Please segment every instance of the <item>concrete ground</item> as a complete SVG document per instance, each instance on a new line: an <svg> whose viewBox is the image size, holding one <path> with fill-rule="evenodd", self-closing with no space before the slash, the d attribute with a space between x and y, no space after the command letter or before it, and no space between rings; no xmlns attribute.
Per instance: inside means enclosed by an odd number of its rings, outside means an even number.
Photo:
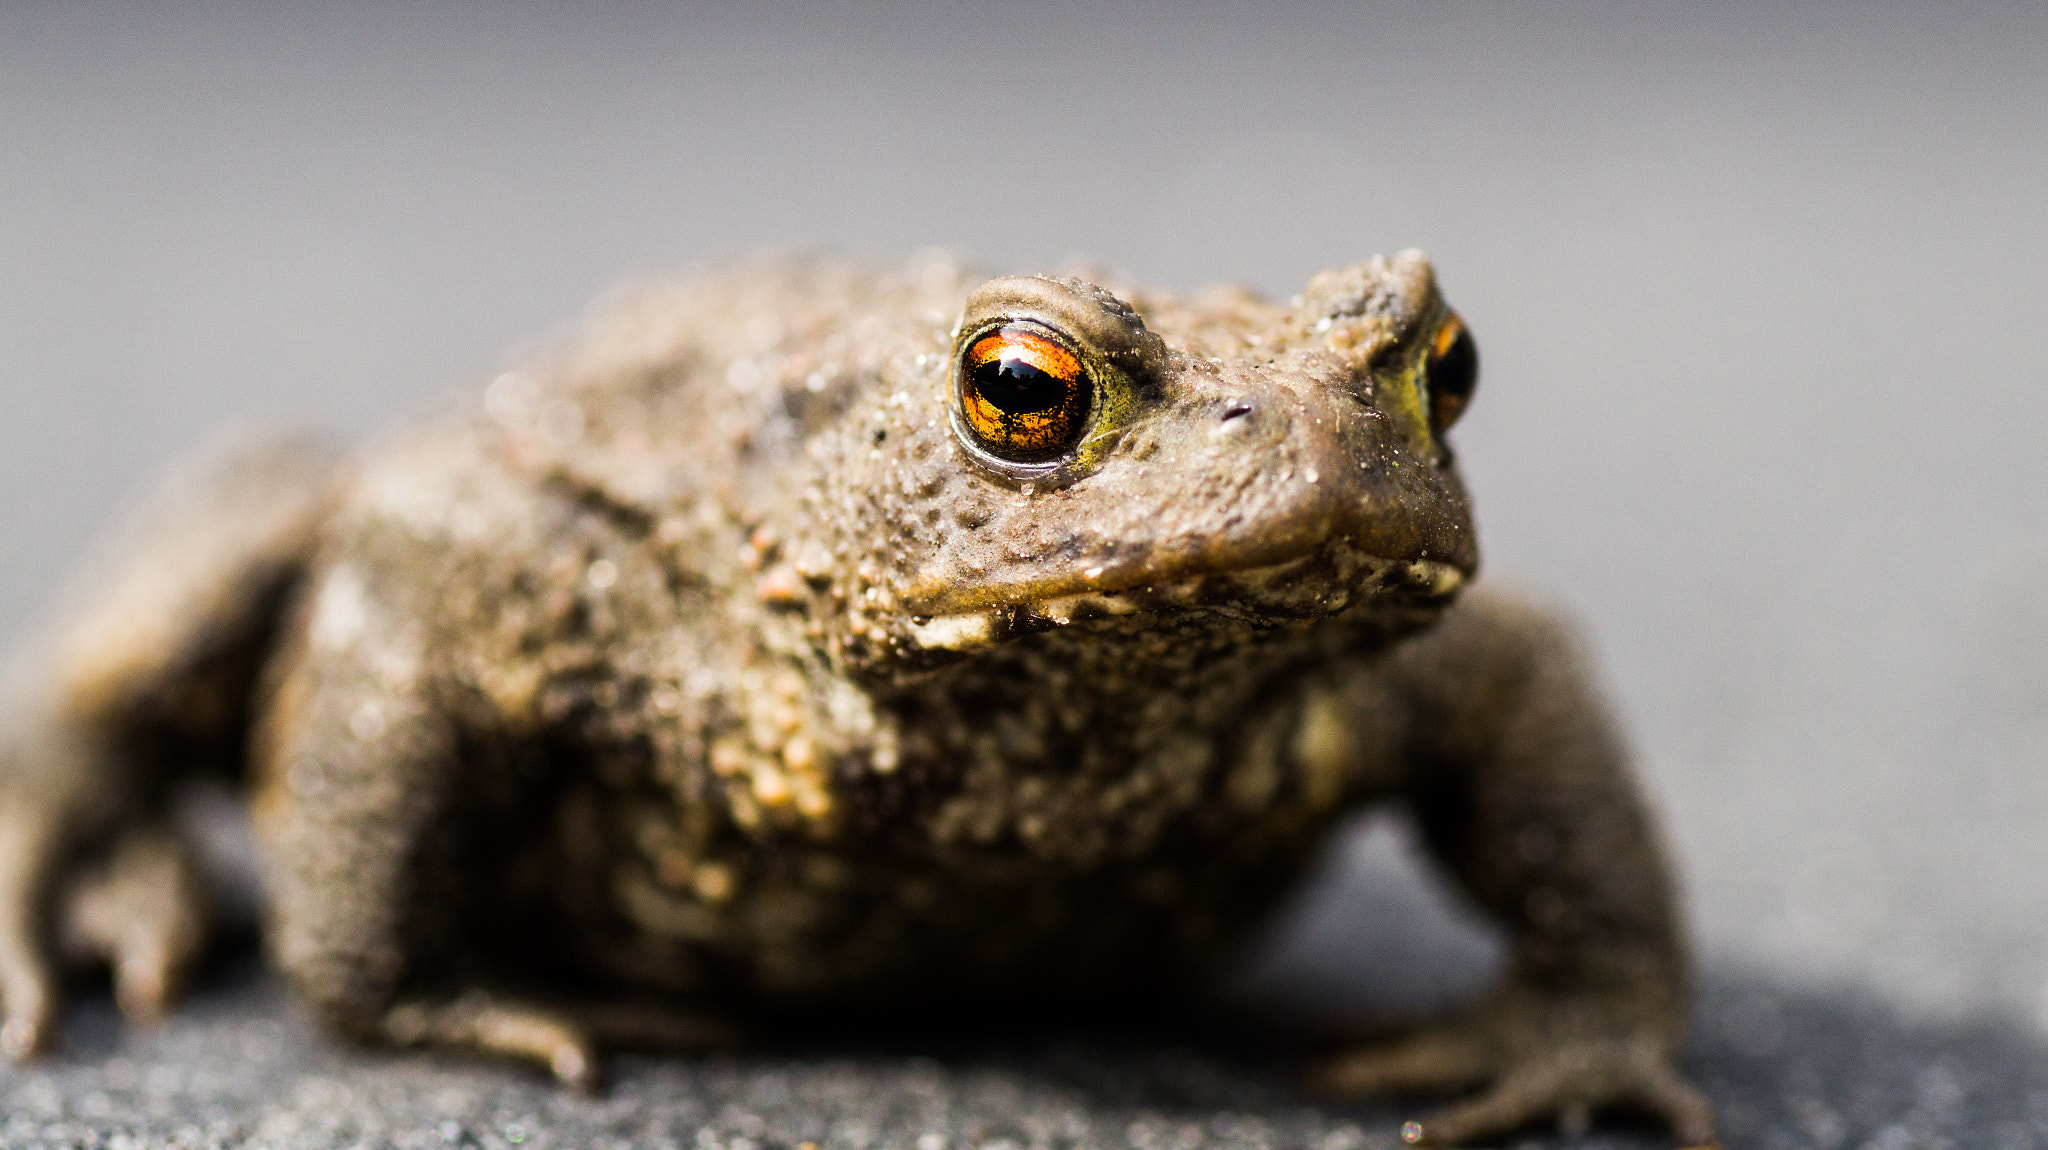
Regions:
<svg viewBox="0 0 2048 1150"><path fill-rule="evenodd" d="M154 1033L125 1037L103 1001L83 1010L67 1035L72 1053L34 1072L0 1078L0 1147L119 1147L432 1148L792 1150L806 1143L857 1150L1024 1150L1129 1147L1135 1150L1358 1150L1397 1147L1402 1108L1314 1105L1274 1066L1210 1044L1160 1044L1131 1036L1047 1039L909 1056L847 1041L756 1056L673 1060L617 1058L610 1092L596 1099L565 1092L531 1075L473 1063L345 1050L311 1031L268 980L246 972L207 989L177 1021ZM1992 1020L1932 1027L1910 1026L1869 995L1795 993L1754 977L1711 972L1690 1067L1721 1107L1728 1145L1768 1150L1814 1147L2033 1147L2048 1139L2048 1050L2032 1035ZM1660 1137L1605 1126L1578 1140L1536 1132L1513 1146L1659 1147Z"/></svg>

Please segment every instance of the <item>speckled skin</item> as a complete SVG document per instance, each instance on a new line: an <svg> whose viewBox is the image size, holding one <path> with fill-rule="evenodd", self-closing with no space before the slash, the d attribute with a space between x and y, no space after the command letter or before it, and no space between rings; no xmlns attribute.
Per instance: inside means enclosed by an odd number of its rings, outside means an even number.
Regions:
<svg viewBox="0 0 2048 1150"><path fill-rule="evenodd" d="M1422 356L1447 314L1427 262L1412 253L1318 276L1288 307L1225 290L1192 300L1060 280L972 281L944 262L882 274L822 263L748 267L619 293L566 345L494 381L479 407L339 462L295 444L240 454L162 501L27 667L0 762L0 991L17 1053L42 1044L56 1000L44 954L53 928L115 963L123 1005L145 1015L165 1004L205 921L189 865L157 813L175 780L205 769L246 777L267 862L273 956L310 1004L343 1031L383 1041L456 1045L540 1060L581 1081L603 1042L716 1040L706 1011L962 993L1053 994L1198 983L1279 898L1333 823L1363 802L1406 800L1450 870L1515 939L1514 974L1497 996L1405 1043L1346 1054L1317 1070L1325 1089L1494 1088L1409 1130L1412 1140L1457 1141L1614 1103L1663 1115L1688 1142L1712 1139L1711 1112L1671 1070L1683 1013L1684 955L1663 859L1610 727L1556 622L1510 600L1461 590L1478 563L1466 496L1422 390ZM1069 334L1118 382L1099 434L1065 461L1019 476L975 459L954 424L952 371L964 317L1030 315ZM615 1009L624 990L664 1005Z"/></svg>

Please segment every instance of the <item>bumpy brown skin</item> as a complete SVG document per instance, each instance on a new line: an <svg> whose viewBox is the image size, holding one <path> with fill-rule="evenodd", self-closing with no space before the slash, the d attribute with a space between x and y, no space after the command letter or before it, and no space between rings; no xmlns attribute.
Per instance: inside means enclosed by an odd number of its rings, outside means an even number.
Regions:
<svg viewBox="0 0 2048 1150"><path fill-rule="evenodd" d="M1337 1092L1491 1089L1409 1129L1411 1140L1457 1142L1615 1105L1663 1116L1687 1143L1713 1139L1710 1109L1672 1070L1684 1006L1684 953L1665 863L1614 734L1556 622L1483 593L1446 609L1477 566L1466 497L1421 388L1423 356L1447 315L1426 260L1410 253L1319 276L1286 308L1229 290L1191 301L1041 278L975 285L944 263L880 275L824 264L751 267L621 294L564 348L494 382L481 409L334 466L294 445L245 454L142 517L146 530L23 676L0 782L0 992L15 1053L44 1044L56 1002L47 952L56 929L115 963L122 1003L143 1016L161 1009L197 945L202 914L183 853L156 813L173 783L203 769L247 774L268 863L274 957L309 1002L342 1031L382 1041L455 1045L543 1061L568 1080L588 1080L604 1043L718 1041L710 1010L955 993L1063 994L1194 981L1271 907L1334 821L1363 802L1406 800L1438 856L1515 940L1513 975L1489 1000L1407 1042L1336 1057L1315 1078ZM954 425L953 365L964 322L1026 317L1066 333L1101 380L1099 435L1032 475L976 455ZM617 1010L625 990L667 1005Z"/></svg>

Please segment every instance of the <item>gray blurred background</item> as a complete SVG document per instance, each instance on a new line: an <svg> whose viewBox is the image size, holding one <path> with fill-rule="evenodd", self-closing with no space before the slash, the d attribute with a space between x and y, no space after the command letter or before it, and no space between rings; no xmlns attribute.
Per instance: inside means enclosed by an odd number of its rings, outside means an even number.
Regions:
<svg viewBox="0 0 2048 1150"><path fill-rule="evenodd" d="M562 328L609 282L757 249L819 248L888 260L942 245L1003 271L1037 271L1079 254L1168 287L1236 280L1284 296L1318 269L1409 246L1427 248L1483 350L1484 383L1457 439L1479 505L1489 572L1562 602L1584 620L1677 846L1708 965L1798 987L1854 988L1919 1019L1992 1015L2048 1032L2048 260L2048 6L1433 5L1399 9L1219 6L752 6L725 16L632 5L71 6L14 0L0 24L0 641L24 636L100 524L179 454L235 425L315 425L364 437L465 395L524 340ZM1401 870L1384 828L1351 852L1365 872Z"/></svg>

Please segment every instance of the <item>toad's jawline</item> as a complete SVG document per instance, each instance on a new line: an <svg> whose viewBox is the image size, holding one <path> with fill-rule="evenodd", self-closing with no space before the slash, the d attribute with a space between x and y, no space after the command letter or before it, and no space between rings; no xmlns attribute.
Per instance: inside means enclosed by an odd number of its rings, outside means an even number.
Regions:
<svg viewBox="0 0 2048 1150"><path fill-rule="evenodd" d="M1265 590L1292 581L1299 568L1312 557L1298 557L1281 563L1205 573L1173 580L1123 586L1037 599L1024 598L1010 605L977 611L937 615L911 625L911 637L926 649L964 651L987 647L1032 630L1070 625L1074 622L1189 609L1229 612L1216 595L1218 580L1226 580L1242 590L1246 616L1281 615L1299 618L1332 615L1370 601L1394 597L1413 605L1446 605L1466 583L1466 574L1453 565L1432 560L1394 561L1360 556L1359 567L1371 574L1357 581L1346 596L1303 610L1298 606L1276 609Z"/></svg>

